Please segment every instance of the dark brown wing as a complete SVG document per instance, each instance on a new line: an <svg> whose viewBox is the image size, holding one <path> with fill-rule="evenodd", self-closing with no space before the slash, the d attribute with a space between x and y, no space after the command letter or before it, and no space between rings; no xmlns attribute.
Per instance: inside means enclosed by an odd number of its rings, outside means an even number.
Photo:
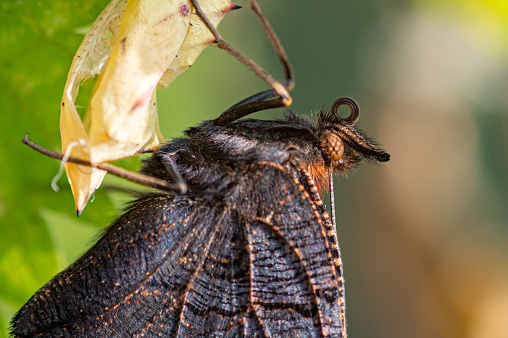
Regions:
<svg viewBox="0 0 508 338"><path fill-rule="evenodd" d="M13 321L13 332L17 336L149 337L337 337L341 335L339 278L333 264L331 251L325 232L323 216L302 185L279 166L259 163L248 170L222 199L209 201L169 195L153 195L142 198L110 228L101 240L80 259L48 283L22 308Z"/></svg>
<svg viewBox="0 0 508 338"><path fill-rule="evenodd" d="M247 197L242 207L242 214L245 219L250 261L250 303L267 337L341 337L345 334L342 321L344 300L341 273L333 262L340 255L333 248L333 241L329 235L330 223L320 199L315 202L314 186L309 186L304 176L300 180L297 168L289 169L269 162L258 164L245 182L246 189L243 193Z"/></svg>

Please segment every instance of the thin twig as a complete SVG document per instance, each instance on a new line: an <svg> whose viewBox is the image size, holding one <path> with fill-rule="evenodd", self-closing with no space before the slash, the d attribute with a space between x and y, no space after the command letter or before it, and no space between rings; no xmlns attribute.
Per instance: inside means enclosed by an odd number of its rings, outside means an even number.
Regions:
<svg viewBox="0 0 508 338"><path fill-rule="evenodd" d="M99 169L107 172L111 174L131 181L142 185L164 191L169 191L181 193L185 192L187 188L185 184L173 184L161 179L139 173L133 172L117 166L107 163L102 163L92 164L91 162L71 157L70 157L65 161L67 162ZM39 145L28 139L28 134L26 134L22 142L45 156L62 161L64 156L63 155L49 150Z"/></svg>

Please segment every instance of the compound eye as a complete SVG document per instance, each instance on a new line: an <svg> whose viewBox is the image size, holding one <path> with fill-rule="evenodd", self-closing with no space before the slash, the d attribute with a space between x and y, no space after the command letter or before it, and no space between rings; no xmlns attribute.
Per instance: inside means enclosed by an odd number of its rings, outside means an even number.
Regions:
<svg viewBox="0 0 508 338"><path fill-rule="evenodd" d="M342 157L344 153L344 144L340 137L333 133L328 133L325 135L326 143L326 150L333 162L334 161L339 161Z"/></svg>

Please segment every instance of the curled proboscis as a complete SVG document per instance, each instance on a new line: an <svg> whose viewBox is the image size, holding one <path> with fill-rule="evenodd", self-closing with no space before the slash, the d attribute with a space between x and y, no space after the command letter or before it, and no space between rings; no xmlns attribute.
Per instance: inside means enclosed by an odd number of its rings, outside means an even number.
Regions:
<svg viewBox="0 0 508 338"><path fill-rule="evenodd" d="M347 97L342 97L344 98L340 98L333 103L331 110L334 114L340 117L338 114L338 108L342 105L347 105L350 109L351 112L349 116L345 118L341 118L346 122L351 125L354 125L357 121L359 119L360 113L359 107L357 103L352 99Z"/></svg>

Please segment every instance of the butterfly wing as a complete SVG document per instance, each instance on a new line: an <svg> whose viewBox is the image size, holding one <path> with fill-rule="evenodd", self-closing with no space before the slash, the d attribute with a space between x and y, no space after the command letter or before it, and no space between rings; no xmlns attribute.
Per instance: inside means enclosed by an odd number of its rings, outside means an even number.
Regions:
<svg viewBox="0 0 508 338"><path fill-rule="evenodd" d="M199 273L199 266L205 256L204 250L215 238L215 225L219 225L220 211L205 203L185 197L178 197L167 195L151 195L141 199L113 224L95 246L76 262L49 282L28 301L12 321L15 336L28 336L39 334L46 336L83 336L90 337L115 336L133 337L145 333L144 337L159 334L173 337L178 330L185 294L194 273Z"/></svg>
<svg viewBox="0 0 508 338"><path fill-rule="evenodd" d="M339 337L346 336L342 321L344 300L341 273L334 263L334 258L338 256L338 251L334 251L332 243L335 236L335 229L332 236L328 233L330 222L319 195L311 193L315 186L309 186L296 168L291 169L269 162L260 164L251 174L250 182L259 182L254 186L250 184L244 193L247 197L242 209L246 219L247 238L249 247L250 273L250 303L267 337Z"/></svg>
<svg viewBox="0 0 508 338"><path fill-rule="evenodd" d="M340 291L341 280L333 262L333 254L326 231L327 217L294 172L273 163L253 164L220 200L203 200L186 196L150 195L139 200L110 228L99 242L80 259L49 282L23 307L14 319L15 336L80 336L93 337L110 336L137 337L341 337L344 327L340 320L342 295Z"/></svg>

